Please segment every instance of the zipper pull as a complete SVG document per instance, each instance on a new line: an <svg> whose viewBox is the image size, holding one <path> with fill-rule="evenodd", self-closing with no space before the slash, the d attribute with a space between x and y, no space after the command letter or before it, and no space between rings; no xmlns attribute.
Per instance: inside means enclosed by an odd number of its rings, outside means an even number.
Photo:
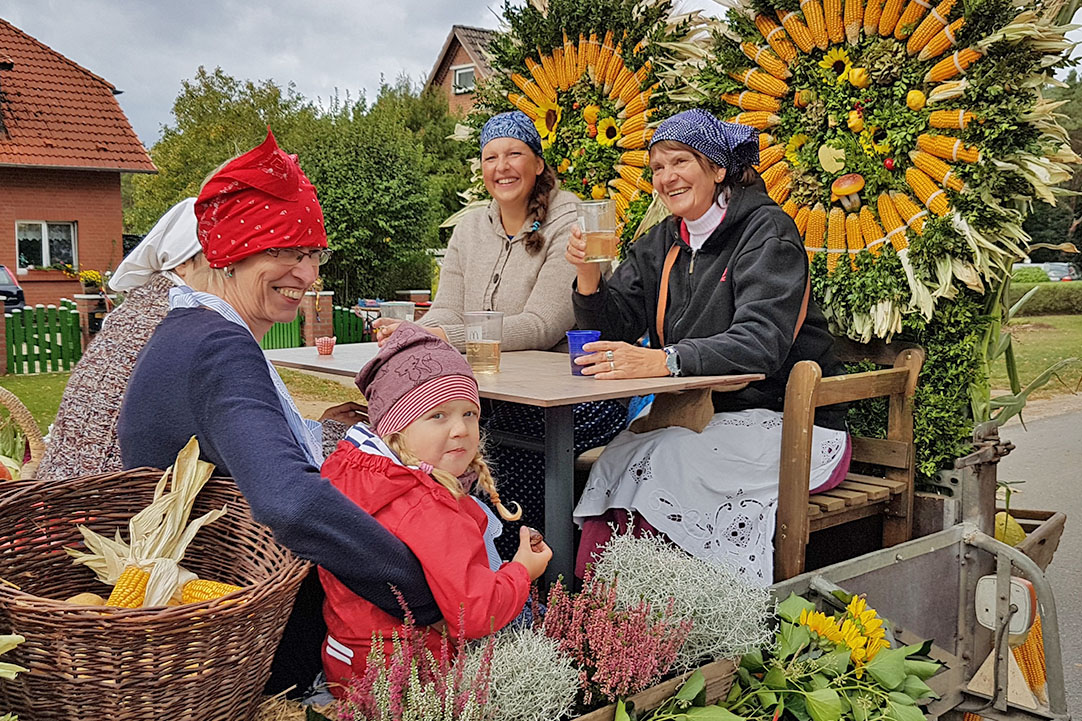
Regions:
<svg viewBox="0 0 1082 721"><path fill-rule="evenodd" d="M692 254L691 259L689 266L689 275L693 274L694 269L694 265L697 253L697 250L692 250Z"/></svg>

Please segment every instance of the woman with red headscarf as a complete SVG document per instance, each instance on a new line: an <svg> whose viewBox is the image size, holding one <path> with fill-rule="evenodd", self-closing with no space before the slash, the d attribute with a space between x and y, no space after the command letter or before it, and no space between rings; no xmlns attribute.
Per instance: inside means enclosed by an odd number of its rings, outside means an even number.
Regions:
<svg viewBox="0 0 1082 721"><path fill-rule="evenodd" d="M170 310L142 352L131 377L120 414L118 432L124 467L167 467L192 435L199 439L201 458L215 464L219 473L232 476L250 504L254 519L273 529L276 539L295 553L327 569L355 593L392 614L403 615L393 589L398 589L419 624L433 624L441 618L418 563L405 545L319 475L323 458L317 424L302 419L278 374L264 356L258 342L274 322L290 322L329 253L322 212L314 189L293 157L279 149L270 133L263 144L226 164L204 184L195 206L200 244L212 271L207 293L180 286L170 292ZM296 684L303 691L320 670L320 645L324 637L319 580L313 572L302 588L275 660L272 688ZM338 420L355 423L355 405L337 406Z"/></svg>

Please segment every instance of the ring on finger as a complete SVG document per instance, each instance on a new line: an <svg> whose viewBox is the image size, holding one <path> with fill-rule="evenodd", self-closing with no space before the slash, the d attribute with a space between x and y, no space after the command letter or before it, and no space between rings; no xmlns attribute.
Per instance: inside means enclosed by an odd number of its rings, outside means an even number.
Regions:
<svg viewBox="0 0 1082 721"><path fill-rule="evenodd" d="M614 351L610 349L610 350L605 351L605 358L611 363L614 359Z"/></svg>
<svg viewBox="0 0 1082 721"><path fill-rule="evenodd" d="M610 373L612 371L615 371L615 365L613 360L609 360L610 369Z"/></svg>

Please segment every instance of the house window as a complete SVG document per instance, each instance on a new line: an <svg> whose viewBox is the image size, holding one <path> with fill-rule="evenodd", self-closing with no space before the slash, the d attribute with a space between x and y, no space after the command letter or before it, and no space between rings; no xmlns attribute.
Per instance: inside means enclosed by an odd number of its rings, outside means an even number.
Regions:
<svg viewBox="0 0 1082 721"><path fill-rule="evenodd" d="M453 79L452 86L454 94L461 94L472 93L475 88L475 67L472 65L465 65L452 67Z"/></svg>
<svg viewBox="0 0 1082 721"><path fill-rule="evenodd" d="M59 264L77 266L77 249L76 224L71 222L17 221L16 226L16 240L19 268L44 268Z"/></svg>

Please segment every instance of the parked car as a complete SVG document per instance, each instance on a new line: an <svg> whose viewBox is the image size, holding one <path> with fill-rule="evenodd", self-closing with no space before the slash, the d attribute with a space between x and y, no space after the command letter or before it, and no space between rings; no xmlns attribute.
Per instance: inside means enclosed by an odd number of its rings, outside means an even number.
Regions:
<svg viewBox="0 0 1082 721"><path fill-rule="evenodd" d="M0 265L0 298L3 298L5 312L9 312L15 310L22 310L25 306L25 301L24 292L17 280L15 274L5 266Z"/></svg>
<svg viewBox="0 0 1082 721"><path fill-rule="evenodd" d="M1040 264L1047 274L1050 281L1070 281L1082 279L1082 274L1077 267L1070 263L1064 262L1047 262Z"/></svg>

